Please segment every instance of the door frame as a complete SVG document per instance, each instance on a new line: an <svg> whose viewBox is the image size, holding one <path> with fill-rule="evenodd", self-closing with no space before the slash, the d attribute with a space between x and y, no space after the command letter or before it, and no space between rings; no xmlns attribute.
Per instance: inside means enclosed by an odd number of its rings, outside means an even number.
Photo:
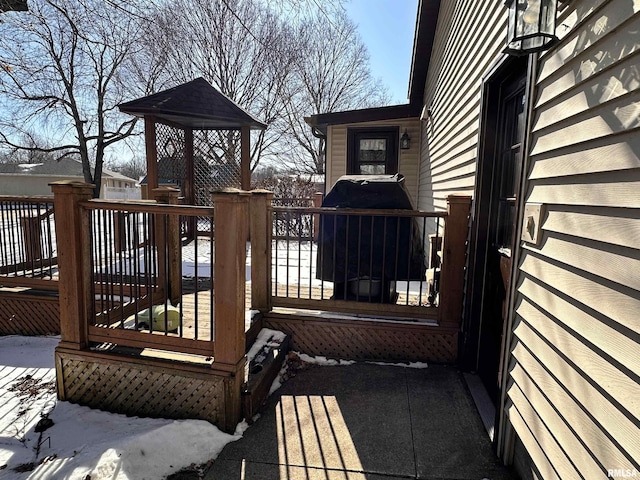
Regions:
<svg viewBox="0 0 640 480"><path fill-rule="evenodd" d="M481 112L475 181L474 200L472 211L465 304L459 344L460 364L464 370L477 371L479 364L480 342L485 304L485 277L487 273L487 262L490 243L488 228L490 223L492 186L493 160L497 156L495 140L498 128L498 101L500 97L500 84L516 71L523 71L526 77L525 92L525 117L521 128L526 129L522 134L522 158L519 176L516 180L516 210L514 220L510 291L506 293L506 300L511 307L515 282L514 275L518 268L518 250L520 231L521 202L524 191L523 180L526 176L528 151L528 137L531 107L532 62L530 57L513 57L501 55L483 78L481 97ZM499 388L496 409L496 426L500 417L502 393ZM498 352L503 363L507 343L503 341L502 351ZM510 307L505 326L510 327L509 318L513 315ZM508 339L508 329L504 329L507 333L503 338Z"/></svg>

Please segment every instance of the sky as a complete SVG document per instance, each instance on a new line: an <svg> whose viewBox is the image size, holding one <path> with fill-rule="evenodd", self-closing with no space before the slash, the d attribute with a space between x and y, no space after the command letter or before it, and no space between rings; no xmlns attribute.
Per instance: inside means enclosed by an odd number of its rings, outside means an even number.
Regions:
<svg viewBox="0 0 640 480"><path fill-rule="evenodd" d="M393 104L407 103L407 95L415 25L417 12L417 0L349 0L345 6L348 14L358 26L360 34L369 51L371 70L374 77L380 78L388 88Z"/></svg>

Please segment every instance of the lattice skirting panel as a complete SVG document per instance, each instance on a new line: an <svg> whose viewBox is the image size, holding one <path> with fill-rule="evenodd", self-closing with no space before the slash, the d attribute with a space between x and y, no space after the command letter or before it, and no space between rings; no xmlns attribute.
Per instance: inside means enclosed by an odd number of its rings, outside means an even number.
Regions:
<svg viewBox="0 0 640 480"><path fill-rule="evenodd" d="M239 420L240 410L240 394L242 375L238 378L226 373L214 373L206 366L185 370L173 365L141 361L134 362L131 358L108 355L91 352L75 352L59 347L55 350L59 398L86 406L116 413L145 417L155 417L181 419L201 419L209 421L223 430L232 432Z"/></svg>
<svg viewBox="0 0 640 480"><path fill-rule="evenodd" d="M59 300L57 294L46 294L41 295L7 292L2 291L0 295L0 335L47 335L60 333L59 310Z"/></svg>
<svg viewBox="0 0 640 480"><path fill-rule="evenodd" d="M384 322L360 320L328 319L295 315L270 313L264 317L264 327L283 331L292 336L292 349L313 356L324 356L329 358L362 361L375 361L396 362L419 361L442 363L454 363L457 359L457 329L389 321Z"/></svg>

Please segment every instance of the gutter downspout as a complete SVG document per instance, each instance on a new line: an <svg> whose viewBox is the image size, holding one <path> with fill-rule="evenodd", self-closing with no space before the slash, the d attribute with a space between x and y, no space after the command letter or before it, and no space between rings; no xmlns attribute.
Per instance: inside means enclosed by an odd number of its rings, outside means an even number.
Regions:
<svg viewBox="0 0 640 480"><path fill-rule="evenodd" d="M325 180L323 184L323 199L326 194L327 184L327 168L326 155L328 143L327 138L327 134L323 132L315 125L310 125L311 127L312 135L317 138L324 141L323 161L324 163L324 174Z"/></svg>

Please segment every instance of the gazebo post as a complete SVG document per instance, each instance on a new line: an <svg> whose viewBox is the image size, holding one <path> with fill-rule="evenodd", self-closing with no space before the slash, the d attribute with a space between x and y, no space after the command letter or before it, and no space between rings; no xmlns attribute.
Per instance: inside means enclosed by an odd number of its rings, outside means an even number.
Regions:
<svg viewBox="0 0 640 480"><path fill-rule="evenodd" d="M241 190L250 191L251 176L250 163L251 159L250 144L250 127L245 125L241 127Z"/></svg>
<svg viewBox="0 0 640 480"><path fill-rule="evenodd" d="M185 128L185 148L184 152L186 165L184 193L187 205L196 205L195 190L194 188L195 184L194 149L194 138L193 129L189 128ZM187 225L187 236L190 240L197 236L195 217L189 217Z"/></svg>
<svg viewBox="0 0 640 480"><path fill-rule="evenodd" d="M144 115L145 129L145 141L147 170L147 198L153 199L153 191L158 188L158 172L157 157L156 134L156 126L155 117L150 115Z"/></svg>

